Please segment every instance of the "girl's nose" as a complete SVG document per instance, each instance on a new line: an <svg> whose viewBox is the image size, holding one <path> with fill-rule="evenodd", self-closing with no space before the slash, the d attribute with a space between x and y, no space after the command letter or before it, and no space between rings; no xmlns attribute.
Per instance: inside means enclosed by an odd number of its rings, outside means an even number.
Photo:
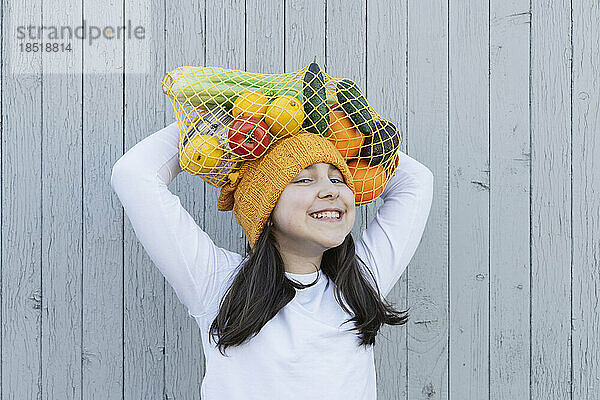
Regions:
<svg viewBox="0 0 600 400"><path fill-rule="evenodd" d="M335 198L339 196L339 187L338 187L334 184L327 178L324 183L319 190L318 195L323 198L324 197L330 196L330 195Z"/></svg>

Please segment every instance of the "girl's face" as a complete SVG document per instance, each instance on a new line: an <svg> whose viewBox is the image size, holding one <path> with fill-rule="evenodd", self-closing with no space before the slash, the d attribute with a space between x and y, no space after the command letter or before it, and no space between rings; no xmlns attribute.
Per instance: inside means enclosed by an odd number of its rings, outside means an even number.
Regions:
<svg viewBox="0 0 600 400"><path fill-rule="evenodd" d="M283 249L294 250L308 254L320 254L327 249L335 247L341 244L352 229L355 218L355 200L353 192L345 183L342 173L332 164L316 163L306 168L290 181L283 191L273 211L273 228L278 245ZM323 210L339 210L339 218L335 212L318 216L314 214Z"/></svg>

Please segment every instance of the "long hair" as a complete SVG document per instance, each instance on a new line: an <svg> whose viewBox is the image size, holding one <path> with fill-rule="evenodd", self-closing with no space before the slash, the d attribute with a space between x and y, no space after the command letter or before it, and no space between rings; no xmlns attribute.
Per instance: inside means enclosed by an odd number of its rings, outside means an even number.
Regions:
<svg viewBox="0 0 600 400"><path fill-rule="evenodd" d="M284 272L284 264L278 248L269 219L257 241L253 251L246 242L247 261L242 260L241 267L220 302L218 313L210 326L209 341L216 336L218 349L224 355L227 347L239 345L258 334L264 325L295 297L295 288L301 289L315 285L319 277L312 283L305 285L287 278ZM408 321L408 310L396 311L391 304L381 297L379 288L371 271L355 252L355 243L350 232L342 244L323 253L320 270L335 284L335 296L338 303L348 313L355 316L343 323L354 321L356 326L347 331L356 330L361 341L359 345L373 345L378 331L383 324L402 325ZM364 275L364 270L368 271L375 284L375 288L369 283ZM359 262L366 268L361 269ZM350 308L345 305L342 296Z"/></svg>

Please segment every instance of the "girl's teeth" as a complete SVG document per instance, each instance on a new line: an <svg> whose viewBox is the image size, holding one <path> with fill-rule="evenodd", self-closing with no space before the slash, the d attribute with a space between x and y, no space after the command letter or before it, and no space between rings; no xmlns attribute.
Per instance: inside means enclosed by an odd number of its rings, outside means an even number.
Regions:
<svg viewBox="0 0 600 400"><path fill-rule="evenodd" d="M313 217L318 219L327 218L339 219L339 215L338 213L330 212L325 212L327 213L322 213L314 215L313 216Z"/></svg>

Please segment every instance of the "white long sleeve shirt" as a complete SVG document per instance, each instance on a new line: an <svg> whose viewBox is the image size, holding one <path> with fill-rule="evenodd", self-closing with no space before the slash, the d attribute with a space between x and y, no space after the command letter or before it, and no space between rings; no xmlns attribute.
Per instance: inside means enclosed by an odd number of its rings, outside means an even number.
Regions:
<svg viewBox="0 0 600 400"><path fill-rule="evenodd" d="M125 153L114 165L110 183L117 194L139 240L157 267L165 277L200 328L203 348L206 360L206 372L200 389L203 400L328 399L354 399L367 400L376 399L376 381L373 346L360 346L356 331L348 332L355 322L339 325L352 317L341 308L334 296L334 284L321 272L317 285L296 291L296 296L269 321L256 336L240 346L226 348L227 358L218 351L213 341L209 343L209 328L217 313L219 302L232 280L244 256L217 246L181 205L179 197L169 191L168 186L180 172L177 123L173 123L142 140ZM383 203L378 209L374 218L356 241L356 252L371 270L384 297L389 293L409 263L421 239L432 203L433 175L429 169L399 150L399 165L382 194ZM304 283L312 282L318 276L316 272L308 274L285 273L288 277Z"/></svg>

